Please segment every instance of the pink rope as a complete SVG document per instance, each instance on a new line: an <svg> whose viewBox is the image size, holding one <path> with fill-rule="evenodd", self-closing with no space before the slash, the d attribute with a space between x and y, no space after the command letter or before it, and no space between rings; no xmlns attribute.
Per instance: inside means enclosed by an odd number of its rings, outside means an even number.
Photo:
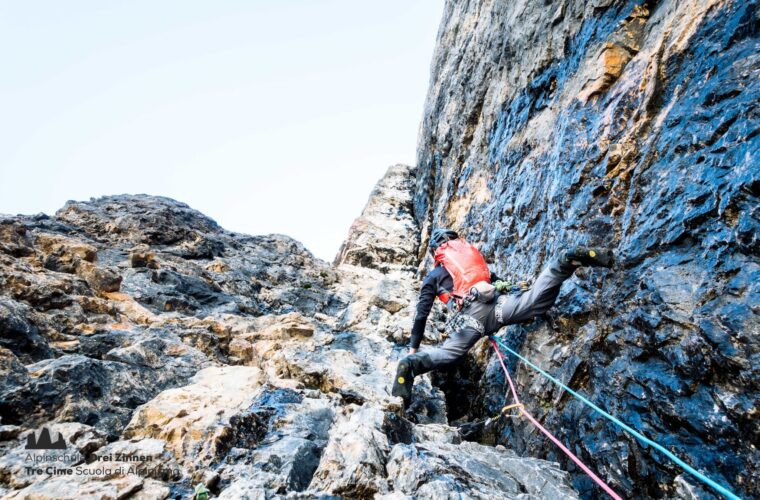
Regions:
<svg viewBox="0 0 760 500"><path fill-rule="evenodd" d="M616 500L622 500L622 498L609 486L592 471L575 455L566 447L553 435L538 422L521 404L509 372L504 362L503 356L498 348L497 344L492 340L490 341L497 354L512 393L515 403L520 405L520 413L526 416L531 423L535 426L556 445L577 465L593 480L609 495Z"/></svg>

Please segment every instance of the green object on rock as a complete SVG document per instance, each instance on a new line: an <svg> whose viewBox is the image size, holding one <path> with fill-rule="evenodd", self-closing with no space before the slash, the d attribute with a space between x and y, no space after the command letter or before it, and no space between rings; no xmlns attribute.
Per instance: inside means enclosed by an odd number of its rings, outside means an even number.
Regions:
<svg viewBox="0 0 760 500"><path fill-rule="evenodd" d="M193 500L209 500L209 491L203 483L201 483L195 486Z"/></svg>

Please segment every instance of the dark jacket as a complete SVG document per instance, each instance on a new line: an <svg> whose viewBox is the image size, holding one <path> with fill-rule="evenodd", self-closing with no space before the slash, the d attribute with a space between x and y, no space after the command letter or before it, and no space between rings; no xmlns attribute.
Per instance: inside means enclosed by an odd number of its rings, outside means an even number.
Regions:
<svg viewBox="0 0 760 500"><path fill-rule="evenodd" d="M443 293L451 293L454 287L453 280L450 274L444 267L439 265L428 274L423 281L418 300L416 312L411 334L410 347L414 348L418 348L423 337L428 316L431 310L436 297ZM491 276L491 283L499 279L492 271Z"/></svg>

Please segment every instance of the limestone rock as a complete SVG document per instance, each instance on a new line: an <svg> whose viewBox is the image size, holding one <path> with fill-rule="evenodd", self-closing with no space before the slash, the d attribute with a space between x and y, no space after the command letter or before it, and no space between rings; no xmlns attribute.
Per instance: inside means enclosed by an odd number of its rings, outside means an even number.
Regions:
<svg viewBox="0 0 760 500"><path fill-rule="evenodd" d="M27 228L20 220L10 217L0 216L0 251L13 256L21 257L30 255L34 253L33 245L29 236Z"/></svg>
<svg viewBox="0 0 760 500"><path fill-rule="evenodd" d="M21 368L11 362L9 367L12 375L0 389L6 408L2 421L12 423L40 423L56 417L65 421L76 421L94 425L107 432L118 434L127 422L133 409L153 396L164 388L186 380L206 362L206 358L196 350L181 343L177 338L170 335L160 336L146 332L131 340L126 339L123 346L114 346L106 353L95 358L79 354L68 354L57 358L43 360Z"/></svg>
<svg viewBox="0 0 760 500"><path fill-rule="evenodd" d="M356 497L365 497L388 491L385 475L385 465L390 448L388 438L382 429L384 421L387 417L383 412L369 408L359 408L350 417L331 432L330 441L325 450L319 467L315 473L310 488L325 491L336 495Z"/></svg>
<svg viewBox="0 0 760 500"><path fill-rule="evenodd" d="M318 466L333 423L334 411L332 404L324 398L305 397L297 392L284 389L266 388L256 399L249 411L255 418L256 426L242 431L253 433L255 439L242 433L235 447L231 448L225 460L228 465L223 465L219 470L222 498L232 498L243 493L268 495L281 491L300 492L306 490Z"/></svg>
<svg viewBox="0 0 760 500"><path fill-rule="evenodd" d="M197 231L208 232L221 231L216 222L182 203L166 198L143 195L122 195L94 199L89 202L68 202L55 216L73 226L78 227L95 240L115 241L126 240L135 244L145 243L167 245L194 239Z"/></svg>
<svg viewBox="0 0 760 500"><path fill-rule="evenodd" d="M285 339L293 337L308 337L312 336L316 328L314 322L306 318L301 314L297 312L293 312L284 315L267 317L258 322L258 328L262 329L250 338L274 338Z"/></svg>
<svg viewBox="0 0 760 500"><path fill-rule="evenodd" d="M20 303L8 299L0 298L0 346L9 349L26 361L36 360L52 356L49 343L42 335L38 327L30 320L32 315L30 308Z"/></svg>
<svg viewBox="0 0 760 500"><path fill-rule="evenodd" d="M243 363L251 361L253 357L254 348L252 343L246 340L240 338L236 338L231 341L229 345L229 351L231 355L236 357L242 361Z"/></svg>
<svg viewBox="0 0 760 500"><path fill-rule="evenodd" d="M141 490L144 482L139 478L131 476L122 478L112 478L107 481L85 481L79 480L75 481L67 477L54 477L44 481L37 482L23 489L11 493L6 499L27 500L58 500L62 498L87 498L102 499L135 498L133 495ZM159 495L153 498L163 499L167 497L169 492L167 487L159 487L163 496Z"/></svg>
<svg viewBox="0 0 760 500"><path fill-rule="evenodd" d="M15 488L25 487L35 482L40 477L27 474L26 468L45 462L39 462L29 461L28 456L36 457L44 454L56 456L59 461L56 465L64 465L73 466L82 464L88 455L106 444L106 435L102 432L89 426L74 422L49 424L43 427L54 436L61 436L67 445L66 450L29 450L26 446L28 437L33 434L39 435L43 428L28 430L13 436L3 444L4 452L0 459L0 475L4 482Z"/></svg>
<svg viewBox="0 0 760 500"><path fill-rule="evenodd" d="M388 478L396 491L423 499L454 499L466 495L476 498L512 497L519 498L525 493L530 498L578 498L577 493L571 487L568 474L557 468L547 468L542 461L518 456L511 452L468 442L459 445L425 442L420 444L398 444L393 447L387 465Z"/></svg>
<svg viewBox="0 0 760 500"><path fill-rule="evenodd" d="M348 236L335 260L336 264L350 264L379 269L385 271L394 267L415 265L417 258L417 252L419 244L417 226L412 211L413 207L410 188L414 182L415 169L405 165L396 165L389 168L386 174L375 187L361 216L354 221Z"/></svg>
<svg viewBox="0 0 760 500"><path fill-rule="evenodd" d="M587 81L579 95L579 99L585 103L593 96L602 93L612 85L621 75L625 66L631 59L632 55L629 51L622 47L613 43L608 43L601 49L598 62L598 68L591 78Z"/></svg>
<svg viewBox="0 0 760 500"><path fill-rule="evenodd" d="M135 268L148 267L146 268L156 269L160 267L159 263L157 262L155 253L151 251L148 245L143 244L132 248L129 252L129 258L131 267Z"/></svg>
<svg viewBox="0 0 760 500"><path fill-rule="evenodd" d="M203 215L173 200L143 196L116 196L68 204L54 217L15 217L0 230L0 468L0 496L14 498L189 498L196 484L203 483L219 498L330 498L336 495L400 494L386 474L391 449L400 443L461 443L459 430L448 426L445 396L429 376L418 377L413 412L403 413L400 400L390 395L390 381L412 319L417 282L418 229L410 212L413 170L395 166L380 182L364 213L373 235L367 247L355 224L346 262L334 267L312 257L301 244L281 235L251 237L225 231ZM65 437L66 452L75 457L64 469L80 468L82 476L32 475L23 467L26 437L44 427ZM431 332L442 326L440 314L430 321ZM538 460L546 470L554 466Z"/></svg>
<svg viewBox="0 0 760 500"><path fill-rule="evenodd" d="M97 249L92 245L78 239L43 233L37 236L35 240L35 245L40 251L44 266L48 269L61 272L74 273L82 263L91 263L95 262L97 255Z"/></svg>
<svg viewBox="0 0 760 500"><path fill-rule="evenodd" d="M125 438L152 438L164 440L177 459L187 466L191 464L199 466L208 464L220 455L225 439L230 432L230 420L251 405L261 384L261 371L254 367L231 367L207 368L197 373L187 386L162 392L154 399L138 408L124 432ZM223 386L224 392L218 391Z"/></svg>
<svg viewBox="0 0 760 500"><path fill-rule="evenodd" d="M409 303L403 295L400 296L396 287L396 283L389 282L386 278L379 281L371 299L371 304L381 308L392 314L394 314L409 306Z"/></svg>
<svg viewBox="0 0 760 500"><path fill-rule="evenodd" d="M115 269L109 268L103 268L91 265L79 265L79 274L84 278L92 289L98 292L118 292L122 281L122 278Z"/></svg>

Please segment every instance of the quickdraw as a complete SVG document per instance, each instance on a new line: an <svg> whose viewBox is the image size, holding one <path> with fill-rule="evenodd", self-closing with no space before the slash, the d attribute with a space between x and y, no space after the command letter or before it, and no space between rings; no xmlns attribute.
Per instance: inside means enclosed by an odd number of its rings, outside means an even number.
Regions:
<svg viewBox="0 0 760 500"><path fill-rule="evenodd" d="M519 403L504 406L501 410L498 415L487 419L483 423L488 426L502 418L506 418L519 417L523 416L523 405ZM518 413L507 413L508 411L514 409L518 409Z"/></svg>

